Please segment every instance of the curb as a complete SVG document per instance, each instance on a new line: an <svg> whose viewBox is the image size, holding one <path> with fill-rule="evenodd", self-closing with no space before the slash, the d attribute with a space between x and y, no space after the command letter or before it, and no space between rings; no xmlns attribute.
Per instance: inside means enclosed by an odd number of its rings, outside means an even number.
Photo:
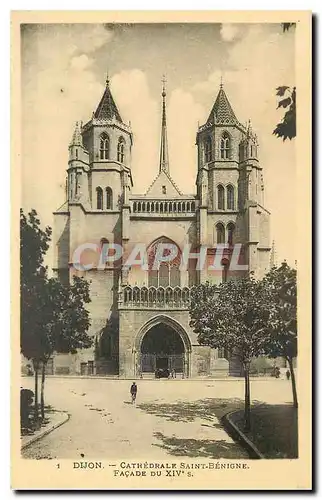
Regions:
<svg viewBox="0 0 322 500"><path fill-rule="evenodd" d="M222 420L224 427L228 428L232 437L241 443L241 444L246 450L249 454L250 458L257 459L265 459L265 457L258 449L254 444L232 421L230 417L234 414L240 412L240 410L228 413L222 417Z"/></svg>
<svg viewBox="0 0 322 500"><path fill-rule="evenodd" d="M181 381L192 382L211 382L215 381L230 382L244 382L244 377L237 377L233 376L213 378L209 377L205 378L201 377L195 378L190 378L188 377L183 379L178 377L174 379L168 379L164 378L160 379L150 378L126 377L123 378L119 377L115 377L94 375L89 376L83 375L46 375L46 379L63 379L96 380L123 381L134 380L145 381L165 380L183 382ZM262 382L272 380L272 377L250 377L250 381L255 381ZM22 378L27 378L27 375L22 375Z"/></svg>
<svg viewBox="0 0 322 500"><path fill-rule="evenodd" d="M65 423L70 419L70 414L62 411L58 413L62 413L63 417L61 421L55 423L55 424L48 428L43 430L43 432L42 432L37 435L32 437L28 442L23 445L21 445L21 451L27 448L32 444L41 439L59 427Z"/></svg>

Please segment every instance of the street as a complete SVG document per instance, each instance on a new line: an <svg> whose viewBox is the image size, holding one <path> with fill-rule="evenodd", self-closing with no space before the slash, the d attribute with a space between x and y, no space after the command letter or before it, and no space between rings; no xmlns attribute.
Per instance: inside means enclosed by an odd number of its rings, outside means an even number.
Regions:
<svg viewBox="0 0 322 500"><path fill-rule="evenodd" d="M54 409L67 411L70 415L70 420L23 451L24 458L43 459L65 458L77 460L85 460L95 458L114 459L118 458L129 459L133 458L165 460L171 458L226 458L235 459L248 457L247 453L230 437L220 423L220 419L225 413L243 407L244 384L242 380L139 380L137 401L135 405L130 404L130 380L121 380L69 378L47 378L46 383L46 404L51 405ZM291 401L292 396L290 381L273 379L271 380L255 380L251 382L251 394L252 402L277 404ZM21 386L33 389L33 377L23 377Z"/></svg>

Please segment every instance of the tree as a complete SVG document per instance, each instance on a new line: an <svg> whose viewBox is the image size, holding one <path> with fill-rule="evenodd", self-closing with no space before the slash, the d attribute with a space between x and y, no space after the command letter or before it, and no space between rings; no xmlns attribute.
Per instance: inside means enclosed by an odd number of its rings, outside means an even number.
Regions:
<svg viewBox="0 0 322 500"><path fill-rule="evenodd" d="M46 366L50 358L55 352L74 353L80 348L91 347L92 339L86 334L90 324L89 314L85 307L90 301L88 282L81 278L75 276L71 284L65 287L58 279L48 279L47 269L43 264L44 255L48 249L51 236L51 228L47 227L42 231L36 211L32 210L26 217L21 209L20 216L20 224L21 238L20 243L21 265L21 350L22 354L33 362L35 377L35 422L38 423L39 410L38 393L38 375L41 366L41 415L44 419L44 395Z"/></svg>
<svg viewBox="0 0 322 500"><path fill-rule="evenodd" d="M293 403L294 407L298 407L296 384L294 370L294 359L297 355L297 293L296 270L291 268L285 261L279 268L275 267L263 278L263 284L269 297L270 307L270 313L267 324L268 331L268 335L266 339L265 353L271 357L276 357L281 356L285 358L289 365L291 375L293 399Z"/></svg>
<svg viewBox="0 0 322 500"><path fill-rule="evenodd" d="M89 314L84 305L90 302L89 289L89 285L87 281L78 277L74 277L70 285L64 285L57 279L50 279L46 282L41 299L41 317L43 322L43 326L42 339L43 337L42 350L41 409L42 418L44 418L44 392L46 368L48 361L55 352L74 353L79 349L90 347L92 344L92 339L88 336L87 331L90 325Z"/></svg>
<svg viewBox="0 0 322 500"><path fill-rule="evenodd" d="M295 86L292 90L287 86L280 86L276 88L276 94L279 100L277 108L278 109L282 107L286 109L283 119L277 125L273 132L273 134L280 138L284 141L287 139L292 139L296 137L296 90ZM289 31L291 27L296 26L296 23L282 23L283 32Z"/></svg>
<svg viewBox="0 0 322 500"><path fill-rule="evenodd" d="M278 137L283 138L283 141L296 137L296 90L295 86L292 90L287 86L281 86L276 88L276 94L280 99L278 103L277 109L281 107L285 108L286 110L285 114L281 122L277 124L276 128L274 129L273 134Z"/></svg>
<svg viewBox="0 0 322 500"><path fill-rule="evenodd" d="M250 362L252 358L264 353L266 322L269 315L269 308L261 282L257 282L252 276L234 280L230 280L219 285L201 284L193 289L190 310L190 325L198 335L198 342L203 345L208 345L214 348L224 348L239 357L244 368L245 388L245 403L244 422L245 430L250 430L250 387L249 374Z"/></svg>
<svg viewBox="0 0 322 500"><path fill-rule="evenodd" d="M35 396L34 407L36 424L38 421L38 375L41 359L43 338L41 334L42 330L41 311L41 298L43 293L46 280L47 270L43 263L44 256L49 247L49 243L51 238L51 227L46 227L44 231L40 226L40 221L35 210L31 210L26 216L21 208L20 213L20 271L21 313L20 317L21 325L21 333L20 338L22 354L28 359L32 360L35 374Z"/></svg>

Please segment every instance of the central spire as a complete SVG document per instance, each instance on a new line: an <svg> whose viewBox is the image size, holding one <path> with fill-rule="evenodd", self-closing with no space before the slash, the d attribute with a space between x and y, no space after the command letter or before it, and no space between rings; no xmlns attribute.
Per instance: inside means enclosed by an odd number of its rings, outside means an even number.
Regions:
<svg viewBox="0 0 322 500"><path fill-rule="evenodd" d="M160 155L160 159L159 172L166 171L164 172L169 173L169 165L168 146L167 137L166 114L166 90L165 86L166 82L165 76L163 76L162 83L163 84L162 89L162 115L161 136Z"/></svg>

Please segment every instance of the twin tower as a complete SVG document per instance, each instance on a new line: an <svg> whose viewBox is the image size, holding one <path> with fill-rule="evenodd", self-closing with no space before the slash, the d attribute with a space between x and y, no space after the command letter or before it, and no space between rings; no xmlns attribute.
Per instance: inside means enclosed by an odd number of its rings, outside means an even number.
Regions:
<svg viewBox="0 0 322 500"><path fill-rule="evenodd" d="M131 154L134 144L131 128L123 121L107 80L103 96L91 118L86 124L77 124L69 148L67 200L55 213L54 233L55 257L54 269L61 280L68 283L72 275L80 273L89 282L91 302L88 306L91 319L90 334L95 340L93 349L83 350L67 359L63 354L55 357L55 372L90 374L117 374L122 377L133 377L139 374L153 375L156 369L167 367L186 377L208 374L240 373L237 360L227 358L225 353L199 345L196 335L190 328L189 307L190 287L201 282L217 283L238 276L227 264L237 243L241 244L242 250L240 263L257 277L261 277L269 268L270 245L269 228L270 213L264 208L264 193L263 170L258 158L258 141L250 125L245 126L238 121L222 85L205 124L198 128L196 139L198 157L196 169L196 194L183 194L171 176L171 159L168 153L166 103L166 91L163 81L160 156L155 179L144 194L134 194L131 167ZM88 271L77 271L73 265L73 256L76 249L85 244L118 243L125 250L138 243L144 244L149 256L154 255L158 242L170 242L178 246L178 252L188 245L196 255L201 246L207 248L207 263L213 263L217 245L224 244L227 248L226 262L220 270L211 271L207 264L200 270L190 261L188 269L182 269L176 261L157 270L107 262L104 269L93 266ZM151 169L142 156L140 163L142 169ZM185 176L185 165L181 164L181 173Z"/></svg>
<svg viewBox="0 0 322 500"><path fill-rule="evenodd" d="M167 134L165 82L163 80L160 158L158 175L146 193L142 195L132 195L133 182L131 170L131 153L133 145L133 136L130 126L124 123L114 99L107 78L105 90L95 112L86 124L77 123L69 148L68 181L68 199L65 208L81 207L83 213L93 216L105 215L105 225L116 224L112 240L124 245L131 237L130 223L142 220L147 224L152 220L162 220L169 224L181 218L188 219L197 227L192 241L196 246L238 242L244 245L244 261L258 277L268 270L270 246L269 235L269 213L264 207L264 191L263 170L258 158L258 140L249 122L246 126L239 122L230 104L222 84L206 123L198 128L196 139L198 158L196 182L196 195L183 195L171 177L169 161ZM121 217L118 226L114 220L117 214ZM142 157L142 169L146 168ZM75 240L71 245L77 245Z"/></svg>

